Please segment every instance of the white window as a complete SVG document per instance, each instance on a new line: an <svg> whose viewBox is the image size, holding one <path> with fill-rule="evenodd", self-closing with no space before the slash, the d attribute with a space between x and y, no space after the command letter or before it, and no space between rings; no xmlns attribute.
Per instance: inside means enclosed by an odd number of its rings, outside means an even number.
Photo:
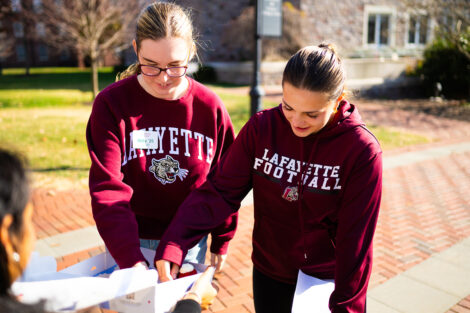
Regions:
<svg viewBox="0 0 470 313"><path fill-rule="evenodd" d="M377 6L365 6L363 41L365 46L373 47L390 46L394 46L395 19L396 13L394 8Z"/></svg>
<svg viewBox="0 0 470 313"><path fill-rule="evenodd" d="M18 62L24 62L26 59L26 53L25 46L23 44L19 44L17 45L16 46L16 57Z"/></svg>
<svg viewBox="0 0 470 313"><path fill-rule="evenodd" d="M428 42L429 38L430 28L430 21L429 17L423 14L410 14L408 22L407 41L406 41L408 45L424 45Z"/></svg>
<svg viewBox="0 0 470 313"><path fill-rule="evenodd" d="M41 37L45 37L46 33L45 31L45 27L44 23L37 23L36 26L36 32L37 36Z"/></svg>
<svg viewBox="0 0 470 313"><path fill-rule="evenodd" d="M21 0L11 0L11 7L13 12L20 12L21 10Z"/></svg>
<svg viewBox="0 0 470 313"><path fill-rule="evenodd" d="M43 44L39 44L37 49L38 53L39 62L40 61L47 61L48 59L48 50L47 46Z"/></svg>
<svg viewBox="0 0 470 313"><path fill-rule="evenodd" d="M42 10L42 0L33 0L33 8L35 12L41 12Z"/></svg>
<svg viewBox="0 0 470 313"><path fill-rule="evenodd" d="M23 24L20 22L14 22L13 25L13 31L14 35L16 38L20 38L24 36L24 31Z"/></svg>

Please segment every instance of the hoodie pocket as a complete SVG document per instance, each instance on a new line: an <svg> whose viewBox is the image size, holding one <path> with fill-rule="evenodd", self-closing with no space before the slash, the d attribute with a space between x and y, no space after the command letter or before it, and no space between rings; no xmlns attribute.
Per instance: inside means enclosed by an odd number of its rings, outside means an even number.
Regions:
<svg viewBox="0 0 470 313"><path fill-rule="evenodd" d="M255 222L253 232L253 263L264 272L269 274L274 278L283 281L295 281L299 269L303 258L302 249L302 239L299 227L295 228L261 214L258 214L255 218Z"/></svg>

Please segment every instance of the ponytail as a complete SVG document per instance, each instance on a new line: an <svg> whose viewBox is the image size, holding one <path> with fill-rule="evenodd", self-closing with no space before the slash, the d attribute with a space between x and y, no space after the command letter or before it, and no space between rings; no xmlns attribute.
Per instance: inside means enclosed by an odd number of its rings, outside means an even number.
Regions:
<svg viewBox="0 0 470 313"><path fill-rule="evenodd" d="M116 75L116 82L126 78L140 73L139 64L140 63L136 62L132 64L127 68L127 69L122 72L121 72Z"/></svg>

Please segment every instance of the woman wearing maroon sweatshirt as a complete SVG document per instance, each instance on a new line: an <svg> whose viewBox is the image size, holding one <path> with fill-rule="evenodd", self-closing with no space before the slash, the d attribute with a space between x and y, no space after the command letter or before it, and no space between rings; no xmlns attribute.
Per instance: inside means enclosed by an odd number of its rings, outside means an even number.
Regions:
<svg viewBox="0 0 470 313"><path fill-rule="evenodd" d="M169 261L177 265L181 264L187 249L227 217L238 209L241 201L252 187L254 196L253 265L253 294L256 313L290 312L298 271L323 279L335 279L335 288L328 302L331 312L364 312L367 287L372 267L372 241L378 215L382 188L382 151L376 139L365 127L355 106L343 99L345 74L341 60L329 45L302 48L287 63L283 76L283 100L278 107L260 112L249 120L206 183L185 200L163 237L155 258L161 277L168 276Z"/></svg>
<svg viewBox="0 0 470 313"><path fill-rule="evenodd" d="M228 114L220 99L207 88L185 75L189 61L196 53L191 22L184 10L175 4L156 2L148 6L140 15L137 24L136 39L132 42L139 61L120 76L129 76L109 86L100 93L95 100L87 128L87 139L91 162L89 187L92 201L93 215L99 232L111 254L121 268L146 265L140 247L155 249L160 239L180 205L190 192L203 184L210 169L218 163L222 154L234 140L233 128ZM224 259L229 240L233 237L238 216L232 215L212 231L212 263L220 267ZM188 261L204 263L207 238L199 239L188 254Z"/></svg>

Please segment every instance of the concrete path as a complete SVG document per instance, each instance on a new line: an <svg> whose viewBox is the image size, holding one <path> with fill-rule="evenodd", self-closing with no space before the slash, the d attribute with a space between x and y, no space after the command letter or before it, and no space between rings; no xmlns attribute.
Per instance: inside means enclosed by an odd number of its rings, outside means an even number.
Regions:
<svg viewBox="0 0 470 313"><path fill-rule="evenodd" d="M428 259L406 271L394 277L382 284L368 291L368 312L391 313L413 313L417 312L436 313L440 313L445 312L455 304L470 294L470 237L441 252L433 255Z"/></svg>

